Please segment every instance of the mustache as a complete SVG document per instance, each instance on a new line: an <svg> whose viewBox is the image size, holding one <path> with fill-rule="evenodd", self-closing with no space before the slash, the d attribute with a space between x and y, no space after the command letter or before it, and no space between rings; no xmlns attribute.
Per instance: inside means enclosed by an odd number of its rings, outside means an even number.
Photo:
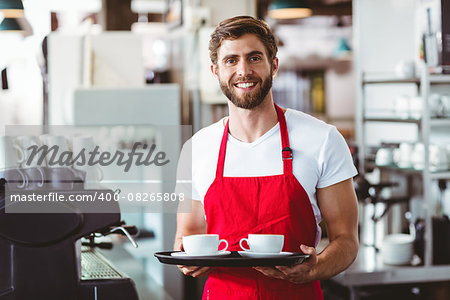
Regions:
<svg viewBox="0 0 450 300"><path fill-rule="evenodd" d="M237 79L233 80L232 84L239 83L237 82L252 81L261 82L262 80L261 78L252 76L247 76L243 77L238 77Z"/></svg>

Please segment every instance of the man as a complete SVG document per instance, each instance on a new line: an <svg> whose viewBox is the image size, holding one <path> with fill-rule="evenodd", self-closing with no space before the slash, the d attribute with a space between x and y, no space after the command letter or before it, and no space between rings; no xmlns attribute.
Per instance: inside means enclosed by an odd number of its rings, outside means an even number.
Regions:
<svg viewBox="0 0 450 300"><path fill-rule="evenodd" d="M303 252L311 256L304 264L289 267L217 268L178 266L184 274L195 277L210 274L203 293L203 299L324 299L318 280L329 278L347 268L356 257L358 247L357 234L357 202L351 179L357 173L344 140L334 127L301 112L280 108L274 104L271 91L272 81L278 70L277 46L274 36L265 22L246 16L229 18L220 23L211 36L209 48L212 63L211 70L228 99L229 117L199 131L191 138L192 155L192 211L188 213L179 213L177 219L178 224L174 249L182 249L182 236L203 233L215 233L229 242L228 250L240 250L239 241L250 233L264 233L283 234L285 238L283 251ZM317 256L315 248L321 236L319 223L323 218L326 223L330 244ZM190 159L185 148L180 157L180 167L184 160ZM178 193L186 186L177 184Z"/></svg>

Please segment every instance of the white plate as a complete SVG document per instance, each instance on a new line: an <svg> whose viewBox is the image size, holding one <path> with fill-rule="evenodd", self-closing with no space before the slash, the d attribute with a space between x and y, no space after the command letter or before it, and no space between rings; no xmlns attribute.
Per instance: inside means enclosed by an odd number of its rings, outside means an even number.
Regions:
<svg viewBox="0 0 450 300"><path fill-rule="evenodd" d="M271 253L249 252L251 251L238 251L239 254L244 257L257 258L274 258L292 255L294 253L290 252Z"/></svg>
<svg viewBox="0 0 450 300"><path fill-rule="evenodd" d="M188 253L182 252L177 252L171 253L171 256L186 257L211 257L227 255L231 254L231 252L229 251L225 251L215 254L208 254L190 255L186 254Z"/></svg>

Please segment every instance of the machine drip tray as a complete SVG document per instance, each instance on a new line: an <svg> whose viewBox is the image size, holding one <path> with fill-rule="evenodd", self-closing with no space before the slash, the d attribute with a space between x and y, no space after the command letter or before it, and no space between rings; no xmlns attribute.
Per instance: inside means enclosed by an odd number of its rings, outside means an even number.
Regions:
<svg viewBox="0 0 450 300"><path fill-rule="evenodd" d="M116 270L107 259L97 252L93 250L88 247L82 247L81 261L82 271L81 279L84 280L112 279L121 278L126 278Z"/></svg>

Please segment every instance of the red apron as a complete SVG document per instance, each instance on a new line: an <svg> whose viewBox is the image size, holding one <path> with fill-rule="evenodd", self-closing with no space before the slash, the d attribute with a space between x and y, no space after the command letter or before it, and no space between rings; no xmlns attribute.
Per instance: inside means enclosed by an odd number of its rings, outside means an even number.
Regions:
<svg viewBox="0 0 450 300"><path fill-rule="evenodd" d="M316 223L312 207L307 194L292 172L292 152L289 146L289 141L284 114L280 108L276 106L281 133L283 165L283 174L279 175L256 177L223 177L224 165L228 135L228 121L225 127L220 148L216 174L216 178L209 188L205 196L204 205L207 222L207 232L219 234L221 239L226 239L229 243L228 251L240 251L239 241L251 233L285 234L283 251L299 252L301 243L313 247L315 243L316 231ZM224 299L228 300L241 299L284 299L323 299L319 281L306 284L296 284L283 280L268 277L251 268L231 268L216 268L210 273L204 289L203 299Z"/></svg>

